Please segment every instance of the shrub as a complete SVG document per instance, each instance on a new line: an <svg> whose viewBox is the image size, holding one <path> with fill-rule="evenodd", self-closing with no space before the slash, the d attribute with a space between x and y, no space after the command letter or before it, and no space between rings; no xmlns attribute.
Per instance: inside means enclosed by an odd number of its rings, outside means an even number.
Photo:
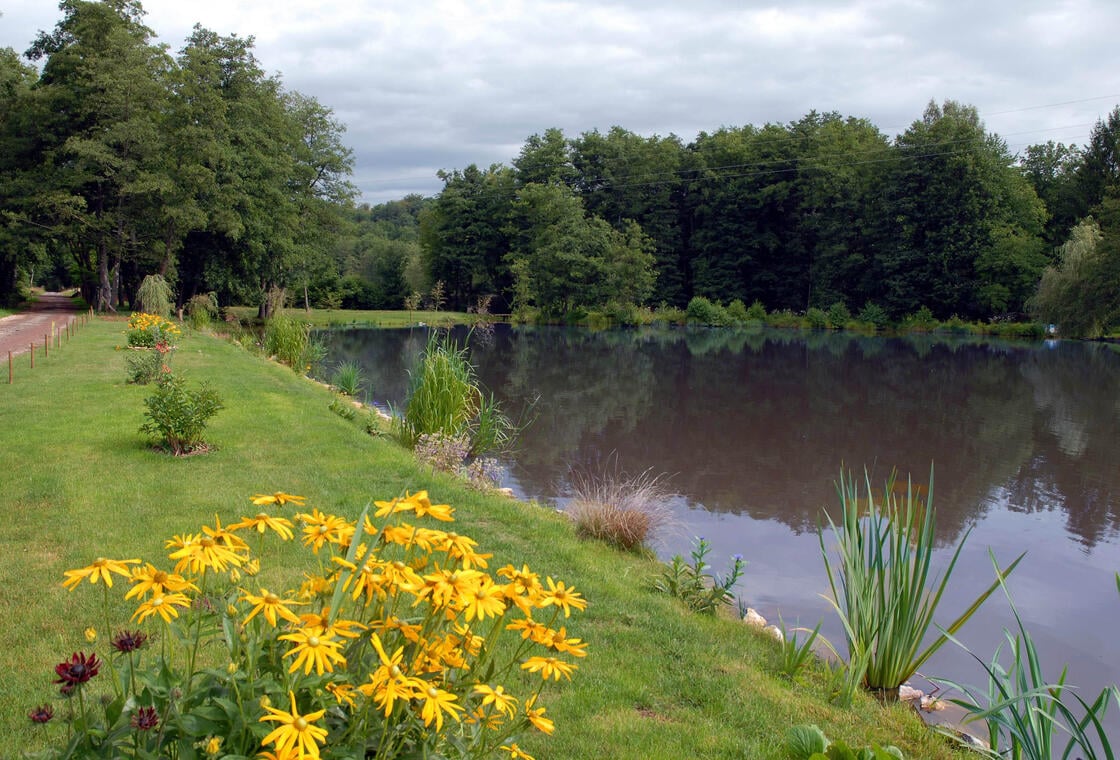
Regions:
<svg viewBox="0 0 1120 760"><path fill-rule="evenodd" d="M155 394L145 400L147 422L141 426L140 431L158 436L174 455L183 455L204 448L203 435L207 421L224 407L217 393L204 384L197 390L189 390L181 378L171 373L164 373L158 380Z"/></svg>
<svg viewBox="0 0 1120 760"><path fill-rule="evenodd" d="M858 321L873 325L877 329L887 329L890 325L890 319L886 311L880 306L871 301L867 301L857 316Z"/></svg>
<svg viewBox="0 0 1120 760"><path fill-rule="evenodd" d="M414 453L420 461L438 470L453 473L458 472L469 452L470 446L469 440L465 435L453 436L437 432L418 436L414 449Z"/></svg>
<svg viewBox="0 0 1120 760"><path fill-rule="evenodd" d="M655 534L670 522L670 513L666 505L672 494L661 475L651 475L649 469L632 478L616 468L595 474L573 471L568 475L572 488L572 497L564 512L574 521L577 533L581 537L601 540L626 551L636 551L647 546Z"/></svg>
<svg viewBox="0 0 1120 760"><path fill-rule="evenodd" d="M364 373L360 364L353 361L346 361L338 364L330 382L340 393L352 397L356 397L360 391Z"/></svg>
<svg viewBox="0 0 1120 760"><path fill-rule="evenodd" d="M825 546L823 527L819 532L819 542L832 595L829 600L841 619L848 645L851 677L861 679L866 688L876 690L887 698L935 653L972 615L999 585L994 583L924 649L920 649L933 623L933 618L969 532L965 531L939 581L930 581L930 567L935 548L935 512L932 501L933 482L932 469L924 503L919 501L918 492L908 481L902 501L896 495L893 473L886 483L881 500L876 498L865 472L863 494L852 477L842 472L838 488L842 516L839 526L827 517L837 544L838 557L832 562ZM1009 574L1022 558L1021 554L1002 574Z"/></svg>
<svg viewBox="0 0 1120 760"><path fill-rule="evenodd" d="M118 627L101 651L75 653L55 670L69 700L67 737L50 757L258 757L318 758L491 757L500 750L520 758L515 739L530 728L550 735L554 728L538 698L544 681L571 678L588 646L555 622L587 607L577 590L548 576L546 585L525 565L486 572L486 557L470 538L422 524L430 521L454 522L453 509L420 493L367 506L355 521L314 509L287 518L266 507L303 504L304 498L280 492L253 496L258 513L223 527L220 522L170 539L168 562L151 564L135 559L98 559L87 567L66 571L64 585L72 590L85 581L102 584L106 626L121 600L109 598L112 579L128 579L127 599L135 598L134 629ZM283 577L261 566L264 540L294 541L298 532L305 551L303 585L276 594L262 585L262 578L299 577L285 567Z"/></svg>
<svg viewBox="0 0 1120 760"><path fill-rule="evenodd" d="M132 348L125 355L127 382L142 385L148 384L157 379L160 375L171 371L170 364L174 348L165 342L161 341L152 348Z"/></svg>
<svg viewBox="0 0 1120 760"><path fill-rule="evenodd" d="M747 310L747 319L752 320L764 321L766 319L767 313L764 305L760 300L756 299Z"/></svg>
<svg viewBox="0 0 1120 760"><path fill-rule="evenodd" d="M928 307L923 306L915 312L909 315L904 319L903 324L904 329L914 332L930 332L937 328L939 324Z"/></svg>
<svg viewBox="0 0 1120 760"><path fill-rule="evenodd" d="M834 329L843 329L851 319L851 314L846 304L842 301L836 301L830 307L827 312L827 318L828 326Z"/></svg>
<svg viewBox="0 0 1120 760"><path fill-rule="evenodd" d="M822 309L815 307L808 309L805 316L805 320L809 328L817 330L821 330L826 329L829 325L829 318Z"/></svg>
<svg viewBox="0 0 1120 760"><path fill-rule="evenodd" d="M430 336L418 368L411 376L410 394L403 413L394 415L394 428L398 438L407 446L414 448L421 435L438 433L451 438L465 437L470 443L469 454L499 451L509 446L514 434L514 425L502 411L494 398L483 393L465 346L460 346L447 337L433 332Z"/></svg>
<svg viewBox="0 0 1120 760"><path fill-rule="evenodd" d="M732 588L742 575L745 565L741 555L734 555L730 571L725 577L710 573L706 558L712 547L702 536L690 553L692 562L687 564L679 554L666 564L660 576L653 581L653 589L681 600L691 610L705 614L715 614L720 608L731 605L733 599Z"/></svg>
<svg viewBox="0 0 1120 760"><path fill-rule="evenodd" d="M154 314L139 312L130 315L126 332L127 345L131 347L153 348L160 342L171 344L174 339L182 334L177 325L164 317Z"/></svg>
<svg viewBox="0 0 1120 760"><path fill-rule="evenodd" d="M137 310L163 317L171 316L173 294L171 288L163 276L156 274L145 276L137 292L136 304Z"/></svg>
<svg viewBox="0 0 1120 760"><path fill-rule="evenodd" d="M797 328L801 326L801 319L789 309L771 312L767 315L766 320L767 325L780 328Z"/></svg>
<svg viewBox="0 0 1120 760"><path fill-rule="evenodd" d="M264 347L265 353L288 365L294 370L302 374L324 357L326 351L320 343L311 339L311 325L286 315L278 314L267 322L264 337Z"/></svg>
<svg viewBox="0 0 1120 760"><path fill-rule="evenodd" d="M741 324L747 322L749 318L746 306L741 299L733 299L726 308L726 312L729 322L737 324Z"/></svg>
<svg viewBox="0 0 1120 760"><path fill-rule="evenodd" d="M185 310L188 323L192 329L199 330L207 328L218 315L219 311L216 294L212 292L204 294L198 294L194 296L187 302Z"/></svg>
<svg viewBox="0 0 1120 760"><path fill-rule="evenodd" d="M686 309L687 322L710 326L719 326L727 324L728 318L726 311L719 305L702 296L695 296L689 302Z"/></svg>

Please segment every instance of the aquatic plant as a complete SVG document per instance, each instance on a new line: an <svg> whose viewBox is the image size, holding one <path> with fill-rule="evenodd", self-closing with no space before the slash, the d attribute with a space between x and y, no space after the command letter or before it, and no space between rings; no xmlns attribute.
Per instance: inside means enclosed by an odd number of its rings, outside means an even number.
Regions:
<svg viewBox="0 0 1120 760"><path fill-rule="evenodd" d="M352 397L356 397L360 391L364 375L361 365L354 361L338 362L330 382L340 393Z"/></svg>
<svg viewBox="0 0 1120 760"><path fill-rule="evenodd" d="M849 667L866 658L866 668L859 677L866 688L879 691L887 698L897 695L897 689L972 616L999 585L998 579L923 649L922 642L934 624L933 618L969 532L963 535L941 577L931 577L931 562L935 549L935 511L933 505L933 468L923 502L909 480L902 499L896 493L894 473L887 481L882 498L877 500L865 471L863 494L851 475L841 472L838 490L842 515L838 526L825 514L837 543L838 555L833 561L826 546L823 527L817 532L831 592L828 600L841 618L849 651ZM1022 554L998 575L1005 578L1021 561Z"/></svg>

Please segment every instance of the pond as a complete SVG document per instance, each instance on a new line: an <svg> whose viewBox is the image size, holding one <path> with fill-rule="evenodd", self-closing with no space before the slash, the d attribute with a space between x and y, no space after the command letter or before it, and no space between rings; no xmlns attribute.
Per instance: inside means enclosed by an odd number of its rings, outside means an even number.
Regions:
<svg viewBox="0 0 1120 760"><path fill-rule="evenodd" d="M844 640L835 614L821 596L828 591L816 530L827 506L836 515L835 483L845 467L881 486L892 470L925 485L933 467L940 569L963 534L971 532L937 620L946 626L994 577L989 551L1004 565L1024 550L1028 554L1008 583L1052 679L1069 663L1069 679L1086 698L1120 679L1120 599L1113 576L1120 566L1120 356L1115 346L1064 342L1018 343L928 336L889 338L769 330L653 329L606 331L500 326L470 335L473 359L482 381L514 417L528 407L533 420L521 437L517 453L504 462L504 480L519 496L563 507L570 469L663 473L678 496L672 500L674 524L655 547L663 558L687 553L697 535L711 542L717 571L737 552L750 563L737 593L769 619L811 626L824 619L822 631L837 644ZM328 347L327 366L350 359L363 365L369 401L400 406L407 395L408 375L428 337L424 328L398 330L347 330L320 334ZM1006 600L996 593L958 637L987 662L1013 620ZM984 686L986 675L965 653L949 645L923 668L924 673ZM1107 721L1115 736L1120 720L1114 708Z"/></svg>

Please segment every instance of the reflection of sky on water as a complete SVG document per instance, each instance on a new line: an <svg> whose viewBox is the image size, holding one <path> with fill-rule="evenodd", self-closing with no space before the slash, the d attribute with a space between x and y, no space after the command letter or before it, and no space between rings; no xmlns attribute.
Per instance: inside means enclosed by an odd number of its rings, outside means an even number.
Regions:
<svg viewBox="0 0 1120 760"><path fill-rule="evenodd" d="M824 506L836 504L834 483L842 463L872 469L872 484L879 488L892 466L922 482L934 461L940 569L949 561L953 544L973 527L937 621L947 625L994 578L988 547L1004 566L1024 549L1029 553L1007 584L1054 678L1063 663L1070 663L1070 679L1087 698L1120 675L1120 601L1113 575L1120 563L1120 354L1107 347L1062 343L1050 347L994 342L860 338L823 333L700 331L622 331L603 333L547 328L499 329L489 343L474 347L474 359L484 384L515 414L536 397L535 421L524 433L516 459L507 462L506 483L522 496L561 504L569 466L594 469L613 460L631 472L670 473L669 486L685 495L672 504L676 523L657 548L662 557L688 553L695 535L712 543L711 562L717 572L725 572L731 555L741 553L749 564L739 593L769 619L811 626L824 619L823 633L838 644L843 637L834 613L822 596L828 589L815 528ZM333 359L358 359L366 366L375 399L403 402L408 372L424 344L422 331L360 331L329 336ZM1014 619L998 591L958 636L984 660L990 659ZM966 654L948 645L922 670L979 685L984 674ZM1113 714L1108 725L1120 730L1120 715Z"/></svg>

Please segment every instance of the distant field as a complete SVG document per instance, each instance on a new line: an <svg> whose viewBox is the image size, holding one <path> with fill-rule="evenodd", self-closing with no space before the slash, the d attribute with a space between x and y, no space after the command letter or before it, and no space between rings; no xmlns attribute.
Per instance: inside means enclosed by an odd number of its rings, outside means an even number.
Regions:
<svg viewBox="0 0 1120 760"><path fill-rule="evenodd" d="M447 325L473 322L476 316L462 312L435 311L369 310L342 310L314 309L308 311L298 308L284 309L285 314L304 320L317 327L326 327L340 325L366 324L384 327L403 327L419 323L435 325ZM257 312L256 307L230 307L230 311L243 321L255 319Z"/></svg>

